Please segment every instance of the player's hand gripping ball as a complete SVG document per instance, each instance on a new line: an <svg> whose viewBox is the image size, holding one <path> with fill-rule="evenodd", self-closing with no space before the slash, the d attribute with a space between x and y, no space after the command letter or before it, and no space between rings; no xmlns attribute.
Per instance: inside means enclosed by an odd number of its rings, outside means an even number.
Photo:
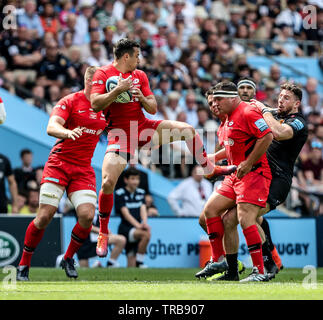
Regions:
<svg viewBox="0 0 323 320"><path fill-rule="evenodd" d="M114 101L118 103L127 103L131 101L132 101L132 95L129 90L127 91L125 91L118 95L118 96ZM118 84L118 81L119 77L117 76L112 76L106 80L106 88L107 92L109 92L113 90Z"/></svg>

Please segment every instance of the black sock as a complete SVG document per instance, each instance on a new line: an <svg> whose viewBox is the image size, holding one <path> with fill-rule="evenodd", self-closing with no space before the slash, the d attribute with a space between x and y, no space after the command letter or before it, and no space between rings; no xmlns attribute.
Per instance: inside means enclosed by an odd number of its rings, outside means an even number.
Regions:
<svg viewBox="0 0 323 320"><path fill-rule="evenodd" d="M272 257L272 256L271 252L269 248L268 242L267 240L263 243L262 247L262 251L264 263L264 265L266 268L267 269L274 265L275 263Z"/></svg>
<svg viewBox="0 0 323 320"><path fill-rule="evenodd" d="M238 253L234 253L236 254L226 254L226 259L228 266L228 273L231 274L238 274Z"/></svg>
<svg viewBox="0 0 323 320"><path fill-rule="evenodd" d="M265 234L267 242L268 242L268 246L270 251L274 250L274 245L272 241L271 236L270 230L268 222L264 217L263 219L263 223L262 221L261 227L263 230Z"/></svg>

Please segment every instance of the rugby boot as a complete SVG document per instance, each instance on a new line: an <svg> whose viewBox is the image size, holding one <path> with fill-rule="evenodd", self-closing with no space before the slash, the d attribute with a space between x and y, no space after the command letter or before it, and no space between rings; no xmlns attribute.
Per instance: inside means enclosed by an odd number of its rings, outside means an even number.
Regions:
<svg viewBox="0 0 323 320"><path fill-rule="evenodd" d="M212 173L204 175L204 179L205 178L209 180L216 180L218 177L226 175L229 175L237 170L237 166L233 165L224 166L216 165L214 168Z"/></svg>
<svg viewBox="0 0 323 320"><path fill-rule="evenodd" d="M207 278L208 281L211 281L218 280L218 278L223 277L227 271L220 273L218 273L212 276ZM245 267L242 261L238 260L238 273L241 274L245 271ZM239 276L238 279L239 281ZM229 276L231 276L230 274Z"/></svg>
<svg viewBox="0 0 323 320"><path fill-rule="evenodd" d="M29 267L26 265L19 265L17 268L16 280L19 281L29 281Z"/></svg>
<svg viewBox="0 0 323 320"><path fill-rule="evenodd" d="M240 280L240 283L257 282L267 282L269 281L269 277L268 277L267 273L263 274L260 274L257 267L253 267L252 272L247 278Z"/></svg>
<svg viewBox="0 0 323 320"><path fill-rule="evenodd" d="M228 269L227 271L226 271L219 277L213 280L214 281L239 281L239 277L238 273L229 273Z"/></svg>
<svg viewBox="0 0 323 320"><path fill-rule="evenodd" d="M228 268L227 262L224 260L220 261L222 262L210 262L210 260L202 270L195 274L195 277L199 278L205 278L205 279L214 275L218 273L221 273L227 270Z"/></svg>
<svg viewBox="0 0 323 320"><path fill-rule="evenodd" d="M64 258L61 260L60 267L65 270L66 275L70 278L77 278L78 276L78 274L75 268L74 258L66 258L66 261Z"/></svg>
<svg viewBox="0 0 323 320"><path fill-rule="evenodd" d="M108 248L108 234L105 234L100 232L98 237L96 249L96 254L100 257L105 257L107 256Z"/></svg>

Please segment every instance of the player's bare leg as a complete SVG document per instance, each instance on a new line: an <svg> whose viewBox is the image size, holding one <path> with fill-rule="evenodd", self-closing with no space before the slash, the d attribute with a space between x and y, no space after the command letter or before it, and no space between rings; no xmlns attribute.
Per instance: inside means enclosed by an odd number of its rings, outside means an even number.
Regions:
<svg viewBox="0 0 323 320"><path fill-rule="evenodd" d="M107 255L108 235L108 225L111 212L113 205L113 192L118 179L120 175L127 165L127 161L121 156L116 153L112 152L108 152L105 156L103 161L102 170L102 187L99 194L99 210L100 230L97 243L97 247L96 252L99 257L104 257Z"/></svg>
<svg viewBox="0 0 323 320"><path fill-rule="evenodd" d="M125 247L127 241L125 237L123 235L115 234L111 234L110 233L108 242L109 246L110 244L114 245L109 258L107 266L112 267L118 267L119 265L117 262L117 260L122 251Z"/></svg>
<svg viewBox="0 0 323 320"><path fill-rule="evenodd" d="M144 265L143 262L147 247L150 240L151 236L150 232L148 230L136 229L133 235L136 240L139 240L137 253L136 256L136 266L139 267Z"/></svg>
<svg viewBox="0 0 323 320"><path fill-rule="evenodd" d="M203 173L207 179L211 179L223 175L228 175L232 173L236 170L236 166L215 166L209 158L208 158L201 139L197 131L190 125L184 122L175 121L167 120L163 120L158 126L152 138L152 144L155 146L161 145L169 143L176 141L184 140L188 148L197 161L203 169Z"/></svg>

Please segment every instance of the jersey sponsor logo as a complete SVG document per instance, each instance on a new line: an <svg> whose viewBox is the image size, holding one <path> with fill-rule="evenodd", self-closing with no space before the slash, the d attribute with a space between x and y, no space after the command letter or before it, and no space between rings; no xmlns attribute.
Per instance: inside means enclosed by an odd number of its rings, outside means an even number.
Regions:
<svg viewBox="0 0 323 320"><path fill-rule="evenodd" d="M43 180L46 180L54 182L59 183L59 179L50 177L47 177Z"/></svg>
<svg viewBox="0 0 323 320"><path fill-rule="evenodd" d="M131 209L140 208L142 204L142 201L138 202L131 202L133 203L126 202L125 204L128 209Z"/></svg>
<svg viewBox="0 0 323 320"><path fill-rule="evenodd" d="M79 113L84 113L86 111L84 110L78 110Z"/></svg>
<svg viewBox="0 0 323 320"><path fill-rule="evenodd" d="M57 105L53 108L62 108L60 109L65 110L66 108L66 106L64 105Z"/></svg>
<svg viewBox="0 0 323 320"><path fill-rule="evenodd" d="M299 131L304 128L304 124L298 119L296 119L292 122L288 124L293 127L295 130Z"/></svg>
<svg viewBox="0 0 323 320"><path fill-rule="evenodd" d="M229 139L224 141L224 145L227 146L225 145L232 146L234 145L234 140L233 140L229 138Z"/></svg>
<svg viewBox="0 0 323 320"><path fill-rule="evenodd" d="M265 201L265 199L258 198L258 201L261 202Z"/></svg>
<svg viewBox="0 0 323 320"><path fill-rule="evenodd" d="M259 119L254 123L258 129L262 132L268 129L269 128L265 120L263 119Z"/></svg>

